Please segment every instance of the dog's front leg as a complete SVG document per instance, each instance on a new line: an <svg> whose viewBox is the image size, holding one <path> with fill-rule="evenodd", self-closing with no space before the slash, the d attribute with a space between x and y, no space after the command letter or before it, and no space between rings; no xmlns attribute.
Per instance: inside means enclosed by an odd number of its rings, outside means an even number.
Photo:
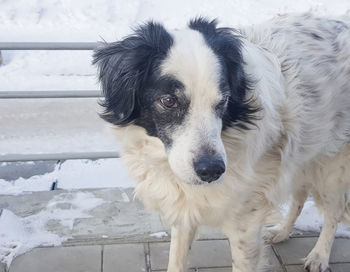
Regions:
<svg viewBox="0 0 350 272"><path fill-rule="evenodd" d="M261 232L261 228L259 224L249 224L249 223L244 226L239 224L237 225L225 226L222 231L227 235L230 243L231 252L232 256L232 272L256 272L261 270L259 269L263 266L262 261L263 251L264 247L262 241Z"/></svg>
<svg viewBox="0 0 350 272"><path fill-rule="evenodd" d="M186 262L188 251L191 245L195 235L196 229L195 227L191 227L179 226L172 226L171 233L171 240L169 258L168 268L167 272L183 272Z"/></svg>
<svg viewBox="0 0 350 272"><path fill-rule="evenodd" d="M302 210L304 203L308 196L308 192L306 188L301 188L300 190L296 191L293 195L291 206L287 215L280 224L272 226L266 227L263 235L266 242L273 243L278 243L285 240L289 238L289 233L293 226L297 218L300 214Z"/></svg>
<svg viewBox="0 0 350 272"><path fill-rule="evenodd" d="M312 250L305 259L305 263L304 266L307 271L314 272L320 272L329 271L328 265L329 259L330 254L334 238L337 228L340 216L341 215L337 215L337 211L325 209L324 214L324 224L321 232L316 244ZM337 209L342 210L341 207Z"/></svg>

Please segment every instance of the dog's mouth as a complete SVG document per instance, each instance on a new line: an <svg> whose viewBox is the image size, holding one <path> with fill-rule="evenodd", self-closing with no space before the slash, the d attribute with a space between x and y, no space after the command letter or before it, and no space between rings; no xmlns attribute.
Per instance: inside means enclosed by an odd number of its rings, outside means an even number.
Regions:
<svg viewBox="0 0 350 272"><path fill-rule="evenodd" d="M199 186L211 186L215 185L220 184L223 180L224 175L221 175L219 178L210 182L204 181L200 179L198 179L192 184Z"/></svg>
<svg viewBox="0 0 350 272"><path fill-rule="evenodd" d="M178 176L179 181L184 182L184 183L196 186L209 186L217 184L220 184L223 180L225 173L219 174L212 174L212 175L209 173L204 173L200 174L203 176L199 177L198 174L193 176L191 179L183 179L183 177L180 177Z"/></svg>

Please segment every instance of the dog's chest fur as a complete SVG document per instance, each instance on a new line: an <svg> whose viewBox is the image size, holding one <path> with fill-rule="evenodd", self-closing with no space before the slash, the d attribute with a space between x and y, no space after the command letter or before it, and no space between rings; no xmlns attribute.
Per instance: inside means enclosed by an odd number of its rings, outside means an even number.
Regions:
<svg viewBox="0 0 350 272"><path fill-rule="evenodd" d="M221 183L204 186L185 184L174 175L170 168L163 145L159 139L147 135L144 129L134 126L117 129L118 138L123 145L122 159L126 164L130 174L137 182L135 196L143 202L146 207L160 211L169 223L195 226L199 225L222 226L226 219L238 219L243 213L244 215L249 211L259 211L259 215L265 217L276 212L271 210L271 204L268 200L267 194L274 194L273 189L277 183L280 160L279 155L268 152L265 156L269 159L262 164L258 163L254 172L247 172L244 159L237 163L232 147L239 151L245 147L232 146L232 137L225 140L231 144L226 146L229 152L227 174ZM241 180L250 181L246 184ZM259 172L259 179L255 174ZM262 219L257 215L257 220ZM268 182L260 182L265 179ZM227 136L223 135L224 140Z"/></svg>
<svg viewBox="0 0 350 272"><path fill-rule="evenodd" d="M164 146L159 139L147 135L144 129L130 125L129 127L118 130L119 138L123 144L124 150L122 158L128 167L130 175L138 182L135 191L135 196L143 202L146 207L160 211L170 223L182 223L192 225L198 224L199 222L209 224L215 222L227 212L228 203L231 197L231 190L228 183L223 183L212 186L200 186L186 184L177 180L171 170L165 153ZM131 139L128 135L132 135Z"/></svg>

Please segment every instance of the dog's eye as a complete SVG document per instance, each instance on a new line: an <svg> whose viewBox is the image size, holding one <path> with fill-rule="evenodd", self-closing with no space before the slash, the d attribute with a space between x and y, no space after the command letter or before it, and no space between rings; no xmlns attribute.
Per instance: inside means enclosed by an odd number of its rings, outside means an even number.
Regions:
<svg viewBox="0 0 350 272"><path fill-rule="evenodd" d="M165 96L160 99L161 104L166 107L169 108L174 108L178 107L178 105L177 98L173 96L169 95Z"/></svg>

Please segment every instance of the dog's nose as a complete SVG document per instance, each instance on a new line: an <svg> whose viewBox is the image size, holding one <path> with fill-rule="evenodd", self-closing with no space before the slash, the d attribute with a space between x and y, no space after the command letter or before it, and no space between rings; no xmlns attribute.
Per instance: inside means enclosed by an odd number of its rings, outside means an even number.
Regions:
<svg viewBox="0 0 350 272"><path fill-rule="evenodd" d="M206 157L202 157L204 158L200 158L194 162L194 167L195 171L202 181L208 182L209 183L218 179L225 171L225 164L223 160L222 159Z"/></svg>

